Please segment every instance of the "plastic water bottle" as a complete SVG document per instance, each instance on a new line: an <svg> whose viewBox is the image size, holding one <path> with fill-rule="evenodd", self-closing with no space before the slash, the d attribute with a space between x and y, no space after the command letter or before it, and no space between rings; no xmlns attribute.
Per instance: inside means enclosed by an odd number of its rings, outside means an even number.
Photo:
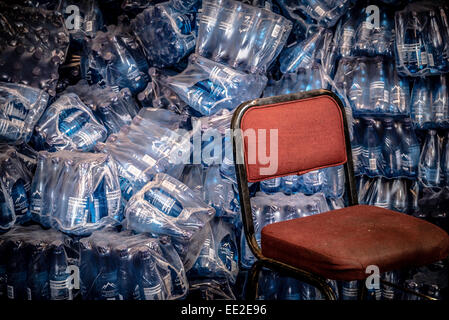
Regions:
<svg viewBox="0 0 449 320"><path fill-rule="evenodd" d="M387 83L387 78L384 66L383 60L380 59L375 61L374 66L373 64L374 69L372 73L369 92L370 96L370 107L374 108L374 112L385 113L389 112L390 100L389 93L389 83Z"/></svg>
<svg viewBox="0 0 449 320"><path fill-rule="evenodd" d="M305 69L310 68L314 61L315 50L316 50L322 38L322 33L323 29L320 29L314 34L309 38L293 46L286 49L284 53L280 55L280 71L283 73L290 73L295 72L302 68Z"/></svg>
<svg viewBox="0 0 449 320"><path fill-rule="evenodd" d="M445 134L443 142L441 164L442 173L446 182L446 184L449 184L449 132L448 130Z"/></svg>
<svg viewBox="0 0 449 320"><path fill-rule="evenodd" d="M419 168L419 179L427 186L438 186L440 183L440 152L439 139L436 130L429 130L425 140L420 159Z"/></svg>
<svg viewBox="0 0 449 320"><path fill-rule="evenodd" d="M193 268L198 275L207 275L213 273L215 270L215 262L216 258L214 246L214 238L212 232L209 232L207 237L204 242L201 250L197 260Z"/></svg>
<svg viewBox="0 0 449 320"><path fill-rule="evenodd" d="M183 209L182 205L177 199L172 197L167 191L159 188L153 188L146 192L144 197L147 201L158 209L165 214L176 218L180 215Z"/></svg>
<svg viewBox="0 0 449 320"><path fill-rule="evenodd" d="M427 24L427 27L424 31L425 38L426 42L427 54L428 67L438 69L442 71L446 71L447 67L448 61L444 56L445 49L447 39L444 39L443 31L440 27L440 23L437 22L437 18L436 14L434 10L428 11L429 16L429 20Z"/></svg>
<svg viewBox="0 0 449 320"><path fill-rule="evenodd" d="M396 179L392 182L391 189L391 203L390 208L393 210L397 210L395 211L406 213L408 209L408 196L409 190L408 192L406 181L403 179Z"/></svg>
<svg viewBox="0 0 449 320"><path fill-rule="evenodd" d="M273 194L280 191L281 189L281 178L275 178L266 180L260 182L260 186L261 190L262 191L268 194Z"/></svg>
<svg viewBox="0 0 449 320"><path fill-rule="evenodd" d="M140 290L139 285L133 272L133 266L128 249L125 244L124 246L118 248L119 267L118 276L118 284L119 300L140 300Z"/></svg>
<svg viewBox="0 0 449 320"><path fill-rule="evenodd" d="M228 272L232 273L238 270L238 252L237 247L234 240L236 236L232 237L230 233L227 233L222 239L218 239L218 246L217 251L218 257Z"/></svg>
<svg viewBox="0 0 449 320"><path fill-rule="evenodd" d="M430 90L428 86L428 82L422 78L418 78L414 83L411 100L411 117L416 124L420 127L423 128L427 123L431 122L431 111Z"/></svg>
<svg viewBox="0 0 449 320"><path fill-rule="evenodd" d="M284 194L289 195L299 192L299 185L300 177L297 175L291 175L289 176L281 177L281 189Z"/></svg>
<svg viewBox="0 0 449 320"><path fill-rule="evenodd" d="M98 295L98 294L94 285L95 280L99 274L98 269L98 262L90 245L85 243L82 240L80 243L80 266L79 264L80 272L80 289L81 295L84 300L94 300Z"/></svg>
<svg viewBox="0 0 449 320"><path fill-rule="evenodd" d="M37 161L37 166L33 180L31 186L30 209L31 215L34 220L38 222L38 217L42 211L42 207L43 195L45 188L45 176L48 169L48 163L47 156L45 152L40 152Z"/></svg>
<svg viewBox="0 0 449 320"><path fill-rule="evenodd" d="M50 282L50 296L51 300L73 300L72 290L69 286L69 280L70 275L67 271L68 265L66 253L64 249L63 245L58 245L53 248L51 253L49 278Z"/></svg>
<svg viewBox="0 0 449 320"><path fill-rule="evenodd" d="M144 300L162 300L166 298L167 294L165 286L164 287L162 279L156 268L156 263L149 250L140 251L141 273L141 295Z"/></svg>
<svg viewBox="0 0 449 320"><path fill-rule="evenodd" d="M384 119L383 126L384 124L384 130L382 148L382 153L384 161L385 161L384 172L383 172L386 177L390 178L399 176L401 172L401 150L397 147L399 144L399 139L397 135L393 120L390 118L386 118L388 119Z"/></svg>
<svg viewBox="0 0 449 320"><path fill-rule="evenodd" d="M99 269L99 275L96 284L98 288L97 291L99 295L99 300L119 300L119 290L118 281L117 270L116 266L114 262L114 258L111 253L110 249L108 248L106 243L98 243L97 251L98 257Z"/></svg>
<svg viewBox="0 0 449 320"><path fill-rule="evenodd" d="M387 285L381 284L382 298L382 300L394 300L398 298L398 293L397 289L394 288ZM400 280L398 271L388 271L390 272L385 272L381 274L381 279L385 281L387 281L393 284L399 285Z"/></svg>
<svg viewBox="0 0 449 320"><path fill-rule="evenodd" d="M335 198L339 198L343 196L345 188L345 175L343 166L339 166L335 167L329 167L324 169L325 173L325 178L326 180L324 193L325 193L327 197L335 199Z"/></svg>
<svg viewBox="0 0 449 320"><path fill-rule="evenodd" d="M301 300L301 283L297 280L293 278L283 277L279 280L281 280L279 296L280 301L281 300Z"/></svg>
<svg viewBox="0 0 449 320"><path fill-rule="evenodd" d="M353 135L351 143L352 155L353 161L354 175L358 175L363 173L364 172L364 168L362 158L362 143L360 135L360 120L354 118Z"/></svg>
<svg viewBox="0 0 449 320"><path fill-rule="evenodd" d="M447 82L446 79L447 79L445 75L441 75L439 78L439 83L433 91L432 100L432 108L431 106L432 114L432 120L440 125L443 121L444 122L449 120L449 102Z"/></svg>
<svg viewBox="0 0 449 320"><path fill-rule="evenodd" d="M425 44L421 32L422 27L418 17L418 13L416 11L412 11L411 14L412 16L410 21L404 21L404 25L405 29L404 34L404 43L399 43L398 48L398 55L403 59L401 59L410 73L416 73L421 70L427 66L427 56L425 50Z"/></svg>
<svg viewBox="0 0 449 320"><path fill-rule="evenodd" d="M363 146L362 153L362 157L364 164L365 169L368 175L373 177L376 176L381 175L382 171L383 159L381 147L381 143L378 137L376 126L374 120L370 119L368 121L365 133Z"/></svg>
<svg viewBox="0 0 449 320"><path fill-rule="evenodd" d="M418 173L418 169L420 154L420 145L415 133L412 127L411 119L407 118L402 121L402 128L400 140L400 146L402 159L401 160L401 172L405 175L411 177L416 177Z"/></svg>
<svg viewBox="0 0 449 320"><path fill-rule="evenodd" d="M356 300L358 299L359 291L359 283L358 279L353 281L343 281L341 284L341 292L340 297L341 295L342 300Z"/></svg>
<svg viewBox="0 0 449 320"><path fill-rule="evenodd" d="M367 66L365 62L359 62L354 72L355 73L353 79L348 95L353 107L355 111L362 112L370 109L369 102L369 92Z"/></svg>
<svg viewBox="0 0 449 320"><path fill-rule="evenodd" d="M47 300L50 298L49 283L48 260L48 255L46 246L41 244L37 242L31 244L32 247L30 255L30 263L28 271L28 277L27 284L28 282L27 292L28 300Z"/></svg>
<svg viewBox="0 0 449 320"><path fill-rule="evenodd" d="M22 300L26 300L27 296L26 287L27 289L27 261L25 253L23 249L23 244L19 243L14 243L11 249L7 266L7 295L8 299Z"/></svg>

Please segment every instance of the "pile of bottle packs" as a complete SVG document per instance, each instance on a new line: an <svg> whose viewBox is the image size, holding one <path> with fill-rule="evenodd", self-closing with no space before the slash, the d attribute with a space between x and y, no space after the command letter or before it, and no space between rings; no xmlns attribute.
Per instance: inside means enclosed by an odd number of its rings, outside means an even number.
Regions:
<svg viewBox="0 0 449 320"><path fill-rule="evenodd" d="M444 1L362 0L11 0L0 5L0 299L41 300L111 300L244 299L249 269L256 260L247 243L242 222L233 151L234 133L229 129L234 111L244 101L317 89L330 89L342 99L348 122L359 203L387 208L430 221L449 231L449 7ZM248 184L256 239L260 244L261 229L268 224L315 215L347 205L346 179L343 166L337 166ZM449 287L442 276L449 268L444 260L428 266L382 273L382 279L439 299L447 299ZM318 288L264 268L259 279L258 299L309 300L324 299ZM361 291L362 281L327 280L339 300L355 300ZM370 300L414 300L415 296L384 285L367 293Z"/></svg>

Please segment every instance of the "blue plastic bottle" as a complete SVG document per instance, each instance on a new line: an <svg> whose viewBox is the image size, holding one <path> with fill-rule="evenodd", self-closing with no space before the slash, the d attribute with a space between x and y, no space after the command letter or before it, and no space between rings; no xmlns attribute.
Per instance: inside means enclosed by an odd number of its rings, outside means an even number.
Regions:
<svg viewBox="0 0 449 320"><path fill-rule="evenodd" d="M436 130L429 130L425 140L424 146L420 157L419 172L419 177L424 185L434 187L439 186L440 182L440 150L439 139Z"/></svg>
<svg viewBox="0 0 449 320"><path fill-rule="evenodd" d="M182 204L175 198L163 189L159 188L155 188L148 190L145 194L144 198L151 204L165 214L176 218L180 215L183 209Z"/></svg>
<svg viewBox="0 0 449 320"><path fill-rule="evenodd" d="M96 282L98 297L99 300L119 300L119 295L118 276L117 267L115 264L114 258L111 254L111 252L106 243L100 243L97 248L99 269L99 275Z"/></svg>
<svg viewBox="0 0 449 320"><path fill-rule="evenodd" d="M383 158L385 162L384 171L384 175L389 178L396 177L400 175L401 171L401 151L398 147L399 143L399 139L397 135L393 120L390 118L386 118L388 119L384 119L384 130L382 148L382 152Z"/></svg>
<svg viewBox="0 0 449 320"><path fill-rule="evenodd" d="M419 142L413 129L411 120L408 118L403 120L402 124L402 128L400 140L400 146L402 159L401 160L401 174L411 177L416 177L418 173L418 167L421 149Z"/></svg>
<svg viewBox="0 0 449 320"><path fill-rule="evenodd" d="M374 120L367 120L367 125L365 133L363 146L362 153L362 157L366 173L372 177L377 176L382 174L383 159L381 146L381 142L378 136L376 126Z"/></svg>
<svg viewBox="0 0 449 320"><path fill-rule="evenodd" d="M17 300L27 300L27 294L26 290L27 286L27 260L26 253L21 243L14 243L11 249L7 266L7 295L8 299Z"/></svg>
<svg viewBox="0 0 449 320"><path fill-rule="evenodd" d="M33 243L30 256L30 263L28 271L28 277L27 284L28 282L27 292L28 300L47 300L50 298L49 283L49 273L48 254L46 245L39 243Z"/></svg>
<svg viewBox="0 0 449 320"><path fill-rule="evenodd" d="M63 245L58 245L53 248L51 253L50 262L50 270L49 274L50 286L50 296L51 300L73 300L72 290L69 286L69 277L70 275L67 271L68 265L66 253L64 249Z"/></svg>
<svg viewBox="0 0 449 320"><path fill-rule="evenodd" d="M162 300L166 298L167 294L165 286L161 277L156 267L156 263L149 250L140 251L141 272L141 285L140 283L141 291L141 297L145 300Z"/></svg>

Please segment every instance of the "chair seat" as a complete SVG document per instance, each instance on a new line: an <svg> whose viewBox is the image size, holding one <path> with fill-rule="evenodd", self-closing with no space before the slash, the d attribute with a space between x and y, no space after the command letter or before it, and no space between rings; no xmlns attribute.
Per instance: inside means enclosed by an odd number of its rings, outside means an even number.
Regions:
<svg viewBox="0 0 449 320"><path fill-rule="evenodd" d="M447 258L449 254L449 236L445 231L426 221L401 213L373 206L357 205L312 216L275 223L265 226L261 233L261 244L263 256L318 274L329 279L342 280L358 280L367 278L366 268L370 265L375 265L379 267L381 273L406 267L419 266L424 265Z"/></svg>

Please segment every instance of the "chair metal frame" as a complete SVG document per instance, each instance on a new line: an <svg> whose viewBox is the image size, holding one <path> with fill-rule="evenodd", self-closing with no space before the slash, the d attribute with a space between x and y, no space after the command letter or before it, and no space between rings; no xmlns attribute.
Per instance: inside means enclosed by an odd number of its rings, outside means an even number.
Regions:
<svg viewBox="0 0 449 320"><path fill-rule="evenodd" d="M246 299L254 301L257 295L259 274L262 268L265 267L299 279L314 286L319 289L326 299L331 300L335 300L336 296L332 289L324 277L264 256L256 240L252 214L246 167L244 163L244 137L238 136L234 136L233 143L233 154L235 161L235 166L239 195L242 219L245 237L249 247L257 260L251 268L247 284ZM315 90L284 95L257 99L242 103L234 112L231 123L231 127L232 131L241 129L241 121L243 116L250 108L258 106L276 104L292 101L327 95L334 99L340 109L342 116L346 149L347 160L344 165L345 180L345 194L348 206L358 205L358 200L353 167L352 152L349 131L345 109L343 104L336 94L328 90L323 89ZM381 283L419 296L426 299L433 300L437 299L398 286L394 284L381 280ZM358 299L363 299L367 294L366 286L362 285ZM268 175L266 179L271 179Z"/></svg>

